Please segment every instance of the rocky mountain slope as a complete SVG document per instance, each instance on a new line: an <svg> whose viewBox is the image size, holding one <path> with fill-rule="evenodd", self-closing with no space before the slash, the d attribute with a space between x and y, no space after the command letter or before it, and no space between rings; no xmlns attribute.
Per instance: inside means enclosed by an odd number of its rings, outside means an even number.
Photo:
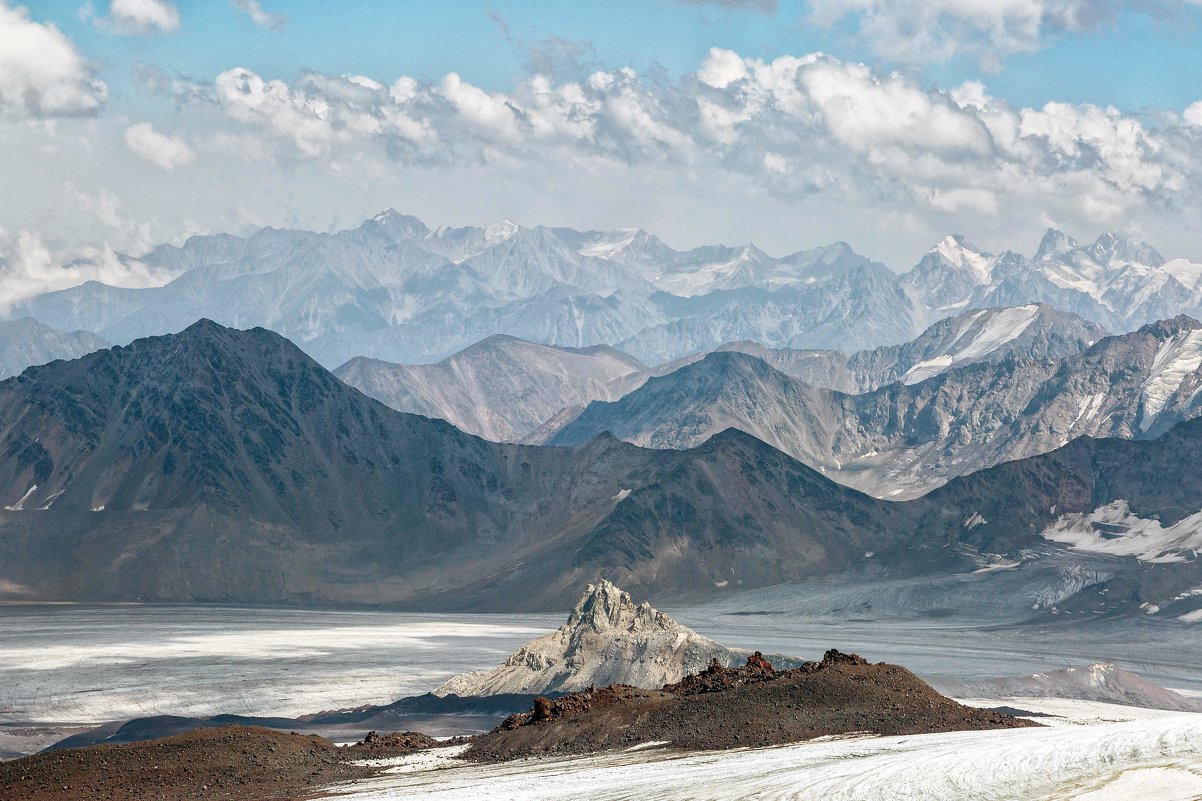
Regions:
<svg viewBox="0 0 1202 801"><path fill-rule="evenodd" d="M747 658L692 631L645 602L636 606L629 595L606 580L589 585L562 627L551 633L530 641L493 670L456 676L434 691L439 695L480 696L498 694L572 692L616 683L651 688L679 681L687 675L700 672L714 660L727 667Z"/></svg>
<svg viewBox="0 0 1202 801"><path fill-rule="evenodd" d="M298 603L322 602L477 607L490 598L501 608L563 604L585 576L610 575L636 589L676 597L731 582L768 583L845 568L894 540L890 509L834 484L757 440L733 432L690 452L644 451L606 437L574 449L498 445L464 434L443 422L395 412L345 385L281 337L263 330L235 331L204 321L177 335L159 337L34 369L0 384L0 493L0 591L10 598L235 600ZM856 528L850 521L875 517L882 524Z"/></svg>
<svg viewBox="0 0 1202 801"><path fill-rule="evenodd" d="M593 400L616 400L655 376L664 375L704 357L702 352L651 368L615 349L604 346L580 349L541 345L496 334L434 365L401 365L359 357L333 371L340 379L395 409L446 420L462 430L496 441L523 441L538 444ZM911 384L957 365L1000 360L1011 353L1043 358L1079 353L1106 334L1099 326L1039 304L1026 307L972 311L937 323L909 343L850 354L828 350L767 349L748 341L724 344L718 350L753 354L784 372L819 387L873 389L898 379Z"/></svg>
<svg viewBox="0 0 1202 801"><path fill-rule="evenodd" d="M0 322L0 379L20 374L27 367L61 359L74 359L96 350L107 347L109 343L97 336L86 331L60 331L28 318Z"/></svg>
<svg viewBox="0 0 1202 801"><path fill-rule="evenodd" d="M7 600L134 600L385 605L413 608L517 610L555 608L574 601L580 582L607 577L639 593L678 601L819 576L916 576L1051 559L1067 571L1064 589L1054 599L1032 598L1032 606L1117 614L1152 606L1187 623L1198 612L1197 517L1202 507L1202 419L1190 420L1151 440L1077 438L1058 450L958 478L923 498L903 503L878 500L838 484L747 434L730 429L689 450L647 450L604 435L573 449L489 443L442 422L396 412L348 387L278 335L260 329L240 332L203 321L183 332L28 370L0 387L0 596ZM1196 330L1184 324L1171 336L1145 331L1137 345L1152 354ZM1133 350L1110 353L1107 339L1086 354L1093 360L1127 364Z"/></svg>
<svg viewBox="0 0 1202 801"><path fill-rule="evenodd" d="M236 327L263 326L286 335L331 369L357 356L410 364L435 362L491 335L504 334L544 344L578 347L612 345L651 365L744 339L770 348L863 350L906 342L935 321L973 309L1045 303L1120 332L1179 313L1202 315L1202 266L1182 259L1166 260L1147 245L1107 234L1086 247L1050 231L1032 259L1010 252L988 255L957 236L940 241L913 269L900 275L839 243L775 258L752 246L705 246L679 252L642 230L588 231L502 223L486 227L430 229L419 220L387 209L356 228L332 234L266 229L244 239L226 234L191 238L182 247L162 246L141 257L149 268L178 277L161 288L123 289L93 282L32 298L14 311L66 331L83 328L116 343L179 330L202 316Z"/></svg>
<svg viewBox="0 0 1202 801"><path fill-rule="evenodd" d="M950 368L934 377L911 384L904 380L858 396L815 387L775 369L757 357L731 352L717 353L646 384L615 402L594 402L544 439L550 445L572 445L606 431L638 445L661 448L690 447L731 426L743 430L817 468L838 481L881 497L908 497L927 491L951 478L1007 461L1050 451L1079 436L1151 438L1202 410L1198 390L1202 385L1202 323L1181 317L1147 326L1129 334L1102 339L1084 352L1061 359L1009 358ZM907 370L913 378L926 369L921 362Z"/></svg>
<svg viewBox="0 0 1202 801"><path fill-rule="evenodd" d="M581 349L539 345L508 336L494 335L434 365L403 365L356 357L333 372L343 381L396 410L447 420L463 431L495 441L510 441L523 437L565 406L585 404L597 398L611 398L610 383L619 377L647 369L644 363L605 345Z"/></svg>
<svg viewBox="0 0 1202 801"><path fill-rule="evenodd" d="M741 352L756 356L778 370L813 386L833 389L850 394L868 392L898 381L910 385L941 374L952 368L982 362L997 363L1012 355L1036 359L1055 359L1079 354L1108 334L1105 329L1074 314L1059 311L1045 304L1037 303L1017 307L977 309L937 321L911 341L848 354L840 351L769 349L750 342L727 343L717 350Z"/></svg>
<svg viewBox="0 0 1202 801"><path fill-rule="evenodd" d="M838 390L850 394L867 392L896 381L912 384L955 367L983 361L997 362L1012 354L1036 358L1058 358L1080 353L1107 334L1105 329L1072 313L1061 312L1045 304L1037 303L1021 307L977 309L936 321L914 339L905 343L852 352L838 350L769 348L748 340L725 343L713 350L736 352L756 356L776 369L813 386ZM635 390L651 378L663 376L703 359L709 352L696 352L614 380L610 388L610 397L596 400L613 400Z"/></svg>

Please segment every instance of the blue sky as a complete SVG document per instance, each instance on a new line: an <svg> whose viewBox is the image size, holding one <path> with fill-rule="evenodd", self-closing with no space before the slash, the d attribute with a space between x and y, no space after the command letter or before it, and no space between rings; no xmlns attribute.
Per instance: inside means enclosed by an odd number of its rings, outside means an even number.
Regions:
<svg viewBox="0 0 1202 801"><path fill-rule="evenodd" d="M1049 226L1087 240L1108 229L1145 239L1172 256L1202 257L1202 0L612 0L590 3L543 0L345 3L273 0L0 0L0 182L24 191L0 195L0 298L48 286L46 264L98 265L69 275L136 284L156 277L122 274L112 252L136 253L198 232L247 232L266 224L328 230L351 225L390 205L438 224L487 224L500 219L583 228L642 226L677 246L753 241L774 254L841 240L901 271L944 235L957 232L987 248L1030 252ZM287 15L284 25L256 24L247 7L269 15Z"/></svg>
<svg viewBox="0 0 1202 801"><path fill-rule="evenodd" d="M600 67L629 66L645 71L658 64L674 77L693 71L713 46L761 58L820 51L890 69L916 71L930 81L948 87L972 78L985 82L993 94L1017 105L1036 106L1052 100L1110 105L1133 112L1150 107L1182 108L1197 100L1202 79L1202 7L1185 7L1182 14L1164 19L1133 11L1121 12L1115 20L1079 34L1050 34L1037 52L1009 56L999 71L984 69L972 54L939 64L911 65L879 56L845 24L828 27L813 23L805 3L781 3L774 11L646 0L608 0L599 4L557 0L495 0L485 3L456 0L434 3L361 0L332 12L330 2L266 0L266 8L289 16L283 30L265 30L223 2L187 0L178 3L182 23L178 32L146 37L114 36L82 18L80 2L27 2L34 18L57 23L90 56L105 63L102 74L125 102L139 102L129 86L128 71L135 62L150 62L197 78L210 77L236 64L268 77L291 79L303 70L364 74L386 82L402 74L433 80L454 71L478 86L502 90L526 71L532 48L544 47L552 37L582 45Z"/></svg>

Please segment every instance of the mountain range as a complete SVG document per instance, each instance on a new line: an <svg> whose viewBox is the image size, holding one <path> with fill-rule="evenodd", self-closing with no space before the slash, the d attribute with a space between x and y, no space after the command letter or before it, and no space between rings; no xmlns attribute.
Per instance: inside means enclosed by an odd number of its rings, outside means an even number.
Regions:
<svg viewBox="0 0 1202 801"><path fill-rule="evenodd" d="M1148 325L1133 333L1103 338L1082 352L1057 359L1010 354L1000 361L945 368L938 375L910 384L904 379L856 396L817 387L777 370L760 358L737 352L718 352L647 383L614 402L595 401L574 417L555 420L559 430L539 429L540 440L553 445L573 445L606 431L637 445L660 448L690 448L731 427L748 432L843 483L881 497L914 497L954 477L1007 461L1050 451L1080 436L1150 438L1202 412L1202 324L1185 316ZM933 368L920 361L905 374L914 378ZM932 360L941 367L947 358Z"/></svg>
<svg viewBox="0 0 1202 801"><path fill-rule="evenodd" d="M615 379L647 369L645 364L607 345L580 349L536 344L505 335L494 335L433 365L403 365L360 357L351 360L333 372L338 378L394 409L446 420L461 430L496 441L516 440L526 435L565 407L583 405L594 399L617 397L609 387Z"/></svg>
<svg viewBox="0 0 1202 801"><path fill-rule="evenodd" d="M1149 246L1108 234L1085 246L1050 230L1032 259L1010 251L994 256L955 236L942 240L910 271L898 274L839 243L776 258L752 246L707 246L679 252L642 230L588 231L504 223L486 227L431 229L417 219L387 209L356 228L335 233L266 229L244 239L226 234L192 237L182 247L162 246L140 258L152 269L178 276L162 287L129 289L92 282L25 300L13 310L59 329L83 328L116 343L180 330L203 316L234 327L265 326L290 338L331 369L357 356L403 363L434 362L499 333L542 344L580 348L610 344L650 366L743 339L770 348L863 350L907 342L935 321L972 309L1046 303L1119 332L1178 314L1202 315L1202 265L1165 259Z"/></svg>
<svg viewBox="0 0 1202 801"><path fill-rule="evenodd" d="M583 350L541 345L497 334L434 365L403 365L356 357L333 372L344 381L397 410L444 419L467 432L498 441L517 440L539 443L556 432L592 400L617 400L656 376L666 375L706 356L700 352L651 368L612 348L597 346ZM1000 360L1011 354L1040 358L1080 353L1106 334L1100 326L1040 304L1012 309L974 310L936 323L911 342L851 354L826 350L768 349L747 341L725 344L716 350L752 354L787 374L817 386L863 392L899 380L909 384L940 373L954 365Z"/></svg>
<svg viewBox="0 0 1202 801"><path fill-rule="evenodd" d="M304 604L315 603L491 610L553 608L573 599L581 582L606 577L671 600L689 599L811 577L944 574L1057 560L1067 570L1058 608L1120 612L1151 603L1182 616L1193 614L1202 501L1202 420L1185 421L1154 440L1078 438L1051 453L1008 463L953 480L926 496L906 502L879 500L843 486L747 434L729 429L688 450L646 450L604 435L572 448L493 443L466 434L443 422L392 410L347 386L281 336L262 329L238 332L204 320L181 332L30 369L0 384L0 482L8 496L0 518L0 596L9 599L204 601ZM1198 330L1181 322L1141 333L1134 347L1154 350ZM1102 362L1130 356L1106 351L1104 340L1084 355Z"/></svg>

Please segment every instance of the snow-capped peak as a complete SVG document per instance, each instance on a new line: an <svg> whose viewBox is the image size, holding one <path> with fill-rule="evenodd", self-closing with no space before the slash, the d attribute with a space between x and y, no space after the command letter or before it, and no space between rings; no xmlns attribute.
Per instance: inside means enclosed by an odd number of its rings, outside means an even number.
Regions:
<svg viewBox="0 0 1202 801"><path fill-rule="evenodd" d="M556 631L530 641L494 670L457 676L435 690L435 694L484 695L503 693L535 693L579 690L619 682L653 689L705 668L713 658L728 666L738 660L738 654L692 631L646 603L636 605L628 594L606 580L588 586L563 626Z"/></svg>
<svg viewBox="0 0 1202 801"><path fill-rule="evenodd" d="M991 278L991 261L988 255L968 242L962 236L954 235L949 235L939 242L930 252L936 255L948 264L956 268L970 273L979 284L988 284Z"/></svg>
<svg viewBox="0 0 1202 801"><path fill-rule="evenodd" d="M1035 256L1036 261L1050 257L1065 254L1079 247L1076 241L1059 230L1049 228L1041 240Z"/></svg>
<svg viewBox="0 0 1202 801"><path fill-rule="evenodd" d="M1107 265L1117 262L1124 262L1159 267L1165 263L1164 258L1151 246L1139 241L1121 237L1113 233L1104 233L1086 250L1092 258L1100 264Z"/></svg>
<svg viewBox="0 0 1202 801"><path fill-rule="evenodd" d="M382 232L393 239L406 239L423 237L429 235L429 228L418 218L400 213L391 207L381 211L365 222L361 228L368 229L374 229Z"/></svg>

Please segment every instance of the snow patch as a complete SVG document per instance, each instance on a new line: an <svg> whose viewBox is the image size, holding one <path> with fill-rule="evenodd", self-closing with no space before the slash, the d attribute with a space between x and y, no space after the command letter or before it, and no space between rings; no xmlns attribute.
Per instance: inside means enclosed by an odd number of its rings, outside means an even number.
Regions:
<svg viewBox="0 0 1202 801"><path fill-rule="evenodd" d="M1155 356L1142 390L1143 402L1143 413L1140 424L1141 431L1146 431L1187 377L1195 372L1202 364L1202 328L1188 332L1184 337L1175 337L1161 344Z"/></svg>
<svg viewBox="0 0 1202 801"><path fill-rule="evenodd" d="M970 273L977 284L986 285L992 281L992 268L989 259L982 254L965 247L955 236L946 236L933 250L946 262Z"/></svg>
<svg viewBox="0 0 1202 801"><path fill-rule="evenodd" d="M963 527L970 530L980 525L986 524L988 521L978 512L974 512L970 517L965 520Z"/></svg>
<svg viewBox="0 0 1202 801"><path fill-rule="evenodd" d="M1179 563L1196 560L1196 551L1202 549L1202 511L1197 512L1166 528L1158 520L1141 518L1131 513L1127 500L1118 499L1087 514L1075 513L1062 516L1041 534L1047 540L1067 545L1073 550L1117 556L1132 556L1149 563Z"/></svg>
<svg viewBox="0 0 1202 801"><path fill-rule="evenodd" d="M1069 426L1061 443L1062 445L1067 443L1073 430L1083 421L1087 423L1095 417L1100 410L1106 396L1104 392L1099 392L1081 399L1078 413L1075 419Z"/></svg>
<svg viewBox="0 0 1202 801"><path fill-rule="evenodd" d="M604 240L579 248L578 253L583 256L607 259L611 258L632 243L638 234L638 229L625 229L622 233L627 234L623 237L612 240Z"/></svg>
<svg viewBox="0 0 1202 801"><path fill-rule="evenodd" d="M907 385L915 384L941 373L955 365L980 360L1022 335L1039 317L1039 306L1033 305L1002 309L992 313L984 312L976 314L946 347L947 353L916 363L900 380ZM963 339L965 344L953 350Z"/></svg>
<svg viewBox="0 0 1202 801"><path fill-rule="evenodd" d="M955 359L950 355L942 355L937 357L919 362L912 367L902 376L901 381L907 385L915 384L940 374L950 368Z"/></svg>
<svg viewBox="0 0 1202 801"><path fill-rule="evenodd" d="M37 489L38 485L33 484L15 504L11 505L6 505L5 509L9 511L19 511L23 510L24 504Z"/></svg>
<svg viewBox="0 0 1202 801"><path fill-rule="evenodd" d="M49 495L43 506L38 507L38 510L49 510L54 501L65 492L65 488Z"/></svg>

